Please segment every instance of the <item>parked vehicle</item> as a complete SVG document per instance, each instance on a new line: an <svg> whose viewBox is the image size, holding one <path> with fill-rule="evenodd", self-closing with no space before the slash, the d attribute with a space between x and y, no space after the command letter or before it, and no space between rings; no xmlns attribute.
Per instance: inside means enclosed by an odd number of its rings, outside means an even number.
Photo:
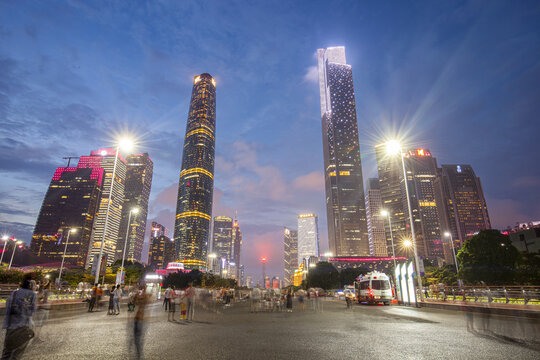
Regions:
<svg viewBox="0 0 540 360"><path fill-rule="evenodd" d="M367 274L359 276L355 282L356 293L358 302L372 304L382 303L385 305L389 305L393 297L390 281L390 279L386 274L379 272L371 272Z"/></svg>

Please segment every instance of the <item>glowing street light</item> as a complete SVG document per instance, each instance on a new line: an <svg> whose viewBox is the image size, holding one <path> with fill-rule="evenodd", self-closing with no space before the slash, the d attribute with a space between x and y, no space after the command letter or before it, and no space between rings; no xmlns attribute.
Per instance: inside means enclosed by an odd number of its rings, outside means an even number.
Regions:
<svg viewBox="0 0 540 360"><path fill-rule="evenodd" d="M0 258L0 265L2 262L3 258L6 248L7 242L8 244L9 236L7 235L3 235L2 237L2 241L4 241L4 245L1 257Z"/></svg>
<svg viewBox="0 0 540 360"><path fill-rule="evenodd" d="M112 195L115 177L118 158L118 156L120 149L127 151L132 151L134 146L134 142L130 139L125 137L118 140L115 155L115 157L112 175L109 194L105 216L103 233L98 260L98 264L96 268L97 269L94 283L96 286L99 282L99 278L101 267L106 234L107 227L110 209L110 206L112 202Z"/></svg>
<svg viewBox="0 0 540 360"><path fill-rule="evenodd" d="M419 261L416 243L414 224L412 213L410 196L408 186L407 175L405 166L404 155L402 151L402 148L398 141L394 140L386 142L386 151L388 155L399 155L401 158L401 162L403 173L403 179L405 186L407 201L409 216L410 226L412 238L412 245L414 252L414 256L415 266L417 274L417 280L419 289L420 296L420 300L423 301L423 289L422 280L420 274Z"/></svg>
<svg viewBox="0 0 540 360"><path fill-rule="evenodd" d="M452 248L452 252L454 259L456 270L456 275L459 271L458 264L455 252L455 247L453 242L453 238L451 233L447 231L447 232L444 233L444 236L449 238L450 239L450 243Z"/></svg>
<svg viewBox="0 0 540 360"><path fill-rule="evenodd" d="M59 270L58 285L62 286L61 285L61 279L63 268L64 263L67 249L68 241L69 243L69 238L71 233L76 233L78 229L74 228L70 228L72 229L68 229L68 232L65 244L65 246L62 259L60 271Z"/></svg>
<svg viewBox="0 0 540 360"><path fill-rule="evenodd" d="M380 215L387 218L389 222L389 226L391 239L392 249L393 259L394 265L394 269L396 269L396 265L395 252L394 242L392 226L390 215L390 212L386 210L382 209Z"/></svg>
<svg viewBox="0 0 540 360"><path fill-rule="evenodd" d="M139 210L136 206L129 211L127 227L125 240L122 259L121 267L120 272L120 277L121 277L119 281L121 284L122 280L122 276L124 271L124 265L126 250L127 245L127 241L129 236L131 221L131 215L134 214L138 214ZM164 252L165 250L165 243L164 245ZM117 282L116 286L117 284L118 286L118 280ZM164 256L163 259L165 260Z"/></svg>
<svg viewBox="0 0 540 360"><path fill-rule="evenodd" d="M9 239L14 241L14 246L13 250L12 255L8 269L8 270L11 269L12 263L14 256L16 248L17 248L17 244L21 244L24 242L22 241L17 241L15 238L11 238L13 239Z"/></svg>
<svg viewBox="0 0 540 360"><path fill-rule="evenodd" d="M403 242L403 246L407 248L411 247L412 246L412 242L409 240L404 240Z"/></svg>

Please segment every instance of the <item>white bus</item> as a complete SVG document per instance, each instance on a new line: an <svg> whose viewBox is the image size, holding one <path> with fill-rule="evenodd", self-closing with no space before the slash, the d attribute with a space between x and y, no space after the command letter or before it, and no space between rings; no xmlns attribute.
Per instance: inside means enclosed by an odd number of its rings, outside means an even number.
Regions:
<svg viewBox="0 0 540 360"><path fill-rule="evenodd" d="M386 274L378 272L371 272L367 274L359 276L355 284L358 302L372 304L382 303L389 306L393 296L389 277Z"/></svg>

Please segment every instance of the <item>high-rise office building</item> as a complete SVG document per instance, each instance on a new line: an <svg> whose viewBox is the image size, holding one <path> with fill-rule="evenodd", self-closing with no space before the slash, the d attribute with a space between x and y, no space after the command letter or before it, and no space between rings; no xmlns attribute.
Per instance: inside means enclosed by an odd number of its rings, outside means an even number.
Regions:
<svg viewBox="0 0 540 360"><path fill-rule="evenodd" d="M296 230L288 229L286 226L284 229L284 275L285 273L284 282L285 286L291 285L293 281L294 272L298 267L298 233Z"/></svg>
<svg viewBox="0 0 540 360"><path fill-rule="evenodd" d="M241 260L242 235L238 222L235 215L232 232L232 261L236 266L236 278L240 280L239 272L241 264L240 262Z"/></svg>
<svg viewBox="0 0 540 360"><path fill-rule="evenodd" d="M100 167L104 169L104 177L101 198L98 207L98 212L95 218L91 238L90 249L87 260L86 267L90 267L94 261L94 256L100 253L101 244L104 238L103 256L106 256L108 265L112 264L115 260L116 256L116 250L120 225L122 216L122 208L124 201L124 191L126 171L126 162L122 155L116 153L116 149L100 149L96 151L92 151L90 156L82 156L79 161L79 167L86 167L93 168ZM112 182L113 176L114 171L114 183Z"/></svg>
<svg viewBox="0 0 540 360"><path fill-rule="evenodd" d="M336 256L369 256L369 245L366 218L363 182L354 90L351 66L346 63L345 47L333 47L318 50L318 64L323 142L325 184L329 243L330 251Z"/></svg>
<svg viewBox="0 0 540 360"><path fill-rule="evenodd" d="M89 249L93 223L101 196L104 169L100 167L93 168L83 167L67 167L60 167L56 169L44 199L38 216L31 243L31 249L34 254L46 257L54 261L61 261L66 248L65 263L80 266L85 265ZM69 229L75 229L75 233L71 231L67 247L65 247Z"/></svg>
<svg viewBox="0 0 540 360"><path fill-rule="evenodd" d="M366 193L366 211L368 231L369 238L370 254L371 256L380 257L385 257L392 254L392 249L388 249L387 245L384 222L387 221L385 217L380 214L383 209L382 204L381 192L379 186L379 182L378 178L370 178L368 181L368 185Z"/></svg>
<svg viewBox="0 0 540 360"><path fill-rule="evenodd" d="M437 180L437 203L441 221L441 233L450 232L457 246L461 246L465 240L471 237L476 233L482 230L491 228L487 207L480 180L470 165L442 165Z"/></svg>
<svg viewBox="0 0 540 360"><path fill-rule="evenodd" d="M176 253L174 243L170 238L164 235L160 235L157 237L152 237L149 250L149 264L152 269L164 269L167 267L168 263L173 262L176 258Z"/></svg>
<svg viewBox="0 0 540 360"><path fill-rule="evenodd" d="M212 250L216 255L216 259L225 259L229 262L232 258L233 246L232 232L233 234L233 218L226 216L215 216L213 226L213 243Z"/></svg>
<svg viewBox="0 0 540 360"><path fill-rule="evenodd" d="M216 86L215 81L207 72L195 77L185 135L183 150L182 165L179 180L179 187L175 220L174 239L178 258L184 265L185 269L205 268L207 263L207 250L210 233L210 226L212 209L213 182L215 147L216 95Z"/></svg>
<svg viewBox="0 0 540 360"><path fill-rule="evenodd" d="M167 236L168 236L168 229L164 226L163 225L156 222L152 222L151 224L150 239L158 237L162 235Z"/></svg>
<svg viewBox="0 0 540 360"><path fill-rule="evenodd" d="M443 244L443 240L441 236L439 212L437 208L435 190L435 181L437 177L437 162L428 149L419 148L408 151L405 157L405 162L408 176L410 197L413 214L418 254L434 260L444 257Z"/></svg>
<svg viewBox="0 0 540 360"><path fill-rule="evenodd" d="M124 196L124 203L122 209L122 219L120 227L119 236L116 250L117 258L122 258L126 241L126 232L128 232L127 237L127 246L125 254L126 259L133 261L141 261L142 250L144 243L144 239L148 209L148 202L152 183L153 163L148 154L149 153L139 153L126 156L127 165ZM137 213L129 213L135 208L139 209Z"/></svg>
<svg viewBox="0 0 540 360"><path fill-rule="evenodd" d="M302 263L305 260L309 260L310 256L318 257L319 255L318 221L317 216L313 214L302 214L298 216L298 264Z"/></svg>

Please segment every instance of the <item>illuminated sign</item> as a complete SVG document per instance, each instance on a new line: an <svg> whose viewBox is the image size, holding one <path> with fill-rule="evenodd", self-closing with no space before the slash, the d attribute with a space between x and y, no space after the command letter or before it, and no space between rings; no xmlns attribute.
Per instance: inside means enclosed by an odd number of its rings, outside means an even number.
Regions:
<svg viewBox="0 0 540 360"><path fill-rule="evenodd" d="M306 218L313 217L316 215L312 214L302 214L297 217L299 218Z"/></svg>
<svg viewBox="0 0 540 360"><path fill-rule="evenodd" d="M457 165L457 172L460 173L462 172L461 166L459 165Z"/></svg>
<svg viewBox="0 0 540 360"><path fill-rule="evenodd" d="M194 79L194 84L197 84L200 80L200 76L196 76Z"/></svg>
<svg viewBox="0 0 540 360"><path fill-rule="evenodd" d="M184 264L181 262L169 262L166 269L169 270L184 270Z"/></svg>

